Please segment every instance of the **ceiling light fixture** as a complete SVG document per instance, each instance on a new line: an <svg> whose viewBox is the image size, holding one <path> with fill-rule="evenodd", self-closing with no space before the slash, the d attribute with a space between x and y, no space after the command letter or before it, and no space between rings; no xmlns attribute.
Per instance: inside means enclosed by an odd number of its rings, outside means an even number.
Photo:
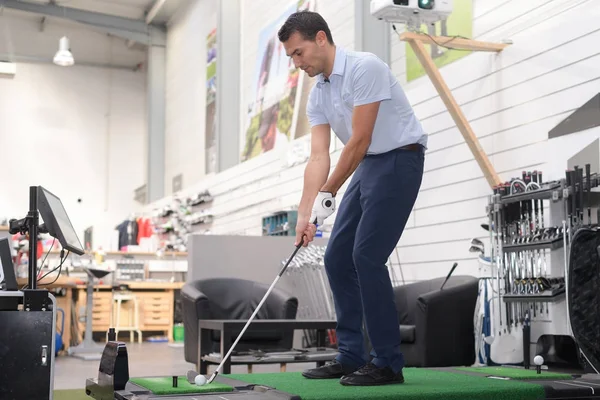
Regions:
<svg viewBox="0 0 600 400"><path fill-rule="evenodd" d="M53 61L56 65L63 66L70 66L74 65L74 59L72 54L69 48L69 39L64 35L59 42L59 49L55 55Z"/></svg>

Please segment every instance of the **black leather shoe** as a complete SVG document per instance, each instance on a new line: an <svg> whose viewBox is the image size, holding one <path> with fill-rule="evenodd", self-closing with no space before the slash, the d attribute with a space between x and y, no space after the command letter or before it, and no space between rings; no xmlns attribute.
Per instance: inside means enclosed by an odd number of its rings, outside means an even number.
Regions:
<svg viewBox="0 0 600 400"><path fill-rule="evenodd" d="M344 366L336 360L327 363L323 366L303 371L302 374L305 377L311 379L323 379L340 378L344 376L352 373L356 371L356 369L351 369Z"/></svg>
<svg viewBox="0 0 600 400"><path fill-rule="evenodd" d="M396 375L390 367L386 367L380 368L371 363L369 363L353 373L343 376L340 380L341 385L354 386L369 386L391 384L404 383L404 378L401 370Z"/></svg>

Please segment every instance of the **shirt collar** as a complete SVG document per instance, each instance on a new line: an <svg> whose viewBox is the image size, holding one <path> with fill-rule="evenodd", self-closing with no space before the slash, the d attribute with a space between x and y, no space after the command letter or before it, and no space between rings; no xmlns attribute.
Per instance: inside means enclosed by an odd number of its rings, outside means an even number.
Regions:
<svg viewBox="0 0 600 400"><path fill-rule="evenodd" d="M334 63L331 76L336 75L343 76L345 71L346 63L346 53L340 46L336 46L336 51L335 56ZM320 85L326 83L324 75L322 73L318 75L318 84Z"/></svg>

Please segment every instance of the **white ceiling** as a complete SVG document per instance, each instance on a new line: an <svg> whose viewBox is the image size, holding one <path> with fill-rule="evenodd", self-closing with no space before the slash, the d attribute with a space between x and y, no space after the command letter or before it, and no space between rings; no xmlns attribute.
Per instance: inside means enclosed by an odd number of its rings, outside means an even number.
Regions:
<svg viewBox="0 0 600 400"><path fill-rule="evenodd" d="M42 48L45 46L54 51L56 26L66 28L66 32L74 32L71 45L77 47L77 31L86 30L102 32L102 28L79 23L73 20L65 19L55 16L49 16L32 12L16 10L11 8L2 7L2 0L0 2L0 41L11 43L11 47L1 51L15 56L44 55L44 60L48 51L42 52ZM187 5L190 0L29 0L18 0L25 2L43 4L49 4L98 13L145 21L148 13L157 2L162 6L151 21L152 25L166 26L180 7ZM138 59L145 60L144 55L147 47L142 43L138 43L119 37L114 37L116 48L123 49L121 56L115 54L115 58L111 64L118 65L122 64L135 66L139 63ZM43 34L47 31L52 38L51 44L44 44L46 39L42 39L38 36L34 41L19 43L14 34L18 35L20 24L29 26L39 34ZM98 61L95 57L83 55L88 49L79 48L77 61L93 63ZM40 28L35 28L36 24Z"/></svg>
<svg viewBox="0 0 600 400"><path fill-rule="evenodd" d="M72 8L135 19L145 19L147 13L158 0L55 0L54 3L59 6L63 6ZM166 24L181 4L183 0L164 0L160 10L152 22L156 24ZM25 0L32 3L48 4L54 2L51 0Z"/></svg>

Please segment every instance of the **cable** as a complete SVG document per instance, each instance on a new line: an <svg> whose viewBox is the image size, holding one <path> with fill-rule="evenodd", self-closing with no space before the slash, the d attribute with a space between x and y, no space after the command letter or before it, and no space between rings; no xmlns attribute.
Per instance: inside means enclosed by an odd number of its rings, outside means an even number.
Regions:
<svg viewBox="0 0 600 400"><path fill-rule="evenodd" d="M469 40L471 40L470 39L463 36L459 35L448 36L450 39L446 41L442 44L443 43L438 43L433 37L426 32L419 31L415 31L415 33L422 35L428 36L437 46L445 48L450 50L461 51L473 51L470 49L464 49L449 47L446 44L458 38ZM395 24L391 24L393 29L398 35L400 38L400 35L395 26Z"/></svg>
<svg viewBox="0 0 600 400"><path fill-rule="evenodd" d="M39 266L37 271L36 276L40 277L39 276L43 267L45 261L52 249L56 240L56 238L54 238L49 250L48 251Z"/></svg>
<svg viewBox="0 0 600 400"><path fill-rule="evenodd" d="M67 251L67 255L65 257L64 254L64 249L62 249L60 258L61 260L60 264L52 270L49 271L40 278L38 280L39 283L42 279L58 269L59 271L54 281L48 283L40 284L38 285L41 286L46 285L50 285L56 282L60 275L62 270L62 266L68 257L71 251Z"/></svg>
<svg viewBox="0 0 600 400"><path fill-rule="evenodd" d="M517 184L522 185L520 186L524 189L522 190L526 190L526 185L523 180L518 179L514 179L511 183L510 188L510 194L521 193L519 192L515 192L514 189L514 185Z"/></svg>
<svg viewBox="0 0 600 400"><path fill-rule="evenodd" d="M56 239L54 237L54 239L50 248L46 254L44 258L41 263L36 272L36 277L39 276L40 273L43 266L43 264L51 251L54 245ZM21 288L21 290L24 290L28 288L28 283ZM31 261L32 260L28 260L29 264ZM29 246L31 246L31 242L30 241Z"/></svg>

